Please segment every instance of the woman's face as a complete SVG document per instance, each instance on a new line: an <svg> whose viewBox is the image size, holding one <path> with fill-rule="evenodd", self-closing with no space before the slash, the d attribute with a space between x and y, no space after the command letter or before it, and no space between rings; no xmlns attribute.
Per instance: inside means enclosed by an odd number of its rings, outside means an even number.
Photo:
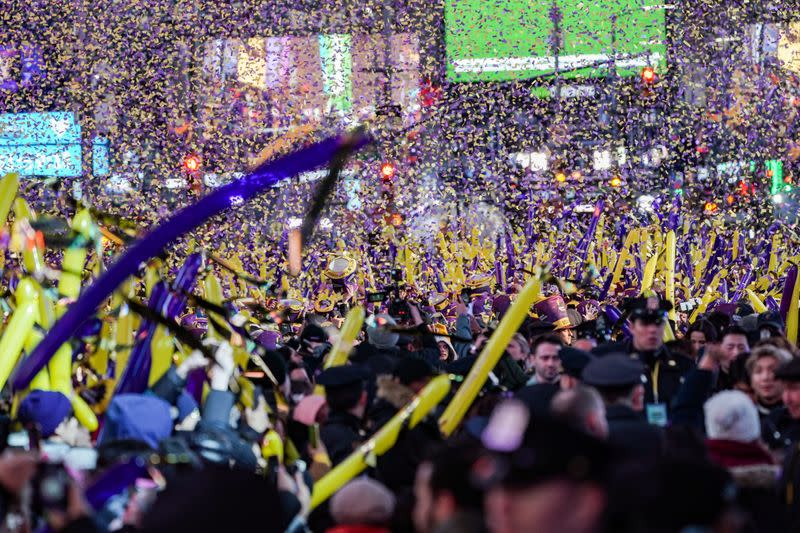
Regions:
<svg viewBox="0 0 800 533"><path fill-rule="evenodd" d="M706 345L706 339L705 334L701 331L692 331L690 334L690 340L692 352L692 356L693 355L697 356L702 348Z"/></svg>
<svg viewBox="0 0 800 533"><path fill-rule="evenodd" d="M775 379L775 371L778 366L778 361L773 357L762 357L757 360L753 368L751 379L751 385L755 394L757 399L766 403L773 403L779 400L783 391L781 383Z"/></svg>
<svg viewBox="0 0 800 533"><path fill-rule="evenodd" d="M512 339L509 343L506 350L513 360L517 361L521 361L526 357L519 343L516 339Z"/></svg>
<svg viewBox="0 0 800 533"><path fill-rule="evenodd" d="M442 341L438 341L438 345L440 360L445 361L449 359L450 353L448 345Z"/></svg>

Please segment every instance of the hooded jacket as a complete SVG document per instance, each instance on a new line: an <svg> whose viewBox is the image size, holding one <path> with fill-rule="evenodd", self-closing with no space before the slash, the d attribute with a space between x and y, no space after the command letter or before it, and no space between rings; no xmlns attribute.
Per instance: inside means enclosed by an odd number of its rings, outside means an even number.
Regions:
<svg viewBox="0 0 800 533"><path fill-rule="evenodd" d="M757 442L748 443L722 439L708 439L705 444L712 461L728 469L737 487L739 504L750 514L747 531L769 532L776 531L787 531L784 509L778 498L777 483L780 476L780 468L764 446Z"/></svg>

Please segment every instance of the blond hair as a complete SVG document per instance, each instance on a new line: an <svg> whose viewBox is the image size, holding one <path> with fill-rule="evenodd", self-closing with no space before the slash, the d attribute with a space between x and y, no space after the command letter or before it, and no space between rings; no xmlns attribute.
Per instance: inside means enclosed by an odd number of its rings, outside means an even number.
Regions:
<svg viewBox="0 0 800 533"><path fill-rule="evenodd" d="M745 362L745 366L748 376L752 376L752 373L757 361L763 358L770 357L774 358L780 366L794 359L791 353L785 350L770 344L763 344L754 348L750 355Z"/></svg>

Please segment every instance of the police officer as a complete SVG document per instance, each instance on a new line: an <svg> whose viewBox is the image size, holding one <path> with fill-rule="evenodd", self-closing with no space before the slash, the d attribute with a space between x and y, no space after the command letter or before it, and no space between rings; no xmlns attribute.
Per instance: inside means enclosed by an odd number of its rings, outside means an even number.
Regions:
<svg viewBox="0 0 800 533"><path fill-rule="evenodd" d="M619 449L632 454L659 455L663 449L663 436L660 428L648 423L643 415L645 391L643 381L644 366L640 361L625 354L611 354L591 361L584 369L582 377L584 383L594 387L599 391L604 400L609 429L608 441Z"/></svg>
<svg viewBox="0 0 800 533"><path fill-rule="evenodd" d="M367 396L366 383L369 375L361 366L349 365L328 368L320 373L317 379L317 383L325 388L326 397L330 412L327 422L320 427L320 436L328 452L334 466L349 456L363 440L362 423L367 406Z"/></svg>
<svg viewBox="0 0 800 533"><path fill-rule="evenodd" d="M561 362L562 372L560 376L560 386L561 390L568 390L577 387L581 382L582 373L584 369L594 358L590 353L571 347L563 347L558 353Z"/></svg>
<svg viewBox="0 0 800 533"><path fill-rule="evenodd" d="M695 364L686 357L672 354L664 344L663 338L667 320L667 312L673 307L670 302L661 300L656 296L629 299L624 306L630 314L630 328L631 338L622 342L603 345L594 350L595 355L603 355L611 353L626 353L645 364L645 388L644 393L645 411L648 421L661 425L666 425L669 406L676 395L687 373Z"/></svg>

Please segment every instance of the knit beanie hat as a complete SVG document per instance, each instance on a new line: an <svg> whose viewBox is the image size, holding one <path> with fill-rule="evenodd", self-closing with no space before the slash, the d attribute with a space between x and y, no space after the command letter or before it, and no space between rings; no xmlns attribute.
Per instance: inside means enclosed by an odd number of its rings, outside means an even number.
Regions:
<svg viewBox="0 0 800 533"><path fill-rule="evenodd" d="M745 393L735 390L726 390L718 393L710 398L704 405L706 431L708 438L728 440L748 443L757 440L761 435L759 418L757 409L753 402Z"/></svg>
<svg viewBox="0 0 800 533"><path fill-rule="evenodd" d="M330 513L338 525L381 525L388 524L394 511L395 503L394 494L382 484L366 477L362 477L349 482L332 497L330 504Z"/></svg>

